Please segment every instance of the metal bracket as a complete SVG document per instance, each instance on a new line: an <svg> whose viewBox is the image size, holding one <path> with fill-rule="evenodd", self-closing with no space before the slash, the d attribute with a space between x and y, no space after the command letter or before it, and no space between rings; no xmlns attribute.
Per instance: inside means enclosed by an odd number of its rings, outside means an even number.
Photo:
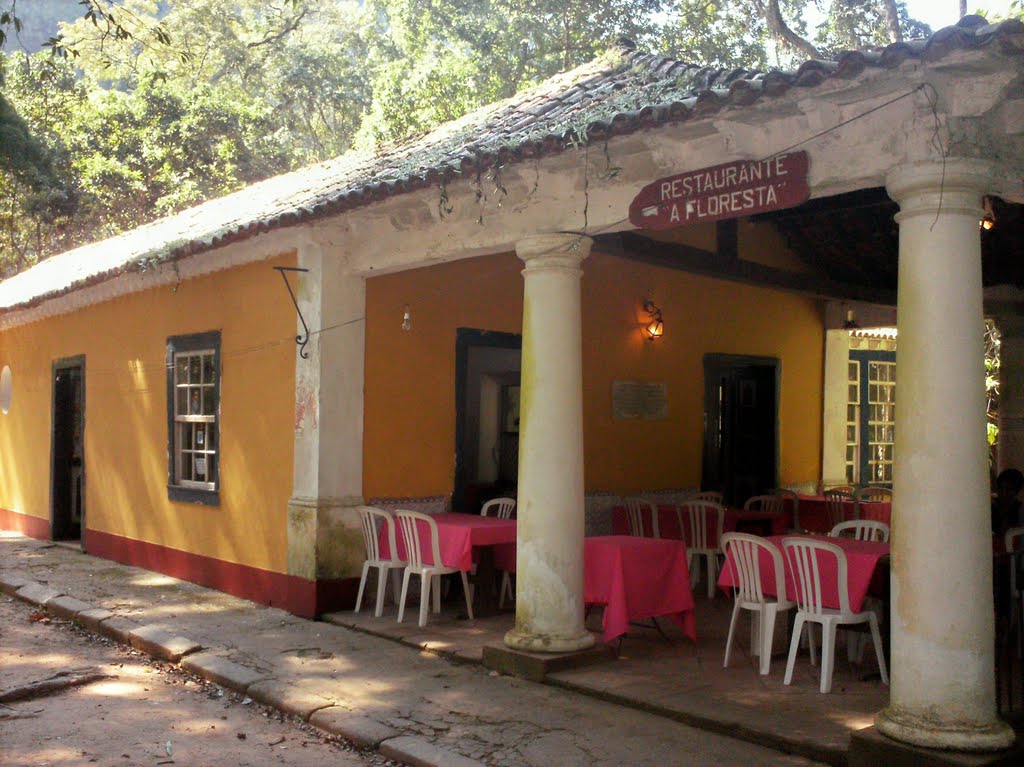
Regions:
<svg viewBox="0 0 1024 767"><path fill-rule="evenodd" d="M307 268L276 266L272 268L281 274L298 316L305 332L296 336L295 341L300 348L299 353L303 359L308 359L309 355L305 348L309 341L310 333L297 302L296 297L286 276L285 272L309 272Z"/></svg>

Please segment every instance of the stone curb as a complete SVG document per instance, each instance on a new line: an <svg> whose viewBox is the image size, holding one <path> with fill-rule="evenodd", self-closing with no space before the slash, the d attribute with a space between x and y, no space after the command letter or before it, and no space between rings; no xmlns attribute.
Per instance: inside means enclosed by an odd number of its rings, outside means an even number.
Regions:
<svg viewBox="0 0 1024 767"><path fill-rule="evenodd" d="M0 573L0 592L8 595L14 597L18 589L30 583L27 579L12 574Z"/></svg>
<svg viewBox="0 0 1024 767"><path fill-rule="evenodd" d="M336 701L308 691L296 684L276 679L265 679L249 686L246 691L247 695L258 702L308 721L314 712L334 705Z"/></svg>
<svg viewBox="0 0 1024 767"><path fill-rule="evenodd" d="M209 652L198 652L181 659L180 667L218 685L244 694L251 685L269 679L268 675L261 673Z"/></svg>
<svg viewBox="0 0 1024 767"><path fill-rule="evenodd" d="M309 720L310 724L329 733L343 738L363 748L378 749L383 741L396 738L401 735L400 731L368 717L360 715L338 706L332 706L314 712Z"/></svg>
<svg viewBox="0 0 1024 767"><path fill-rule="evenodd" d="M55 590L36 582L29 581L15 592L14 596L23 601L43 607L51 600L64 595L61 591Z"/></svg>
<svg viewBox="0 0 1024 767"><path fill-rule="evenodd" d="M56 617L71 621L75 619L79 613L92 609L93 606L89 604L70 596L61 596L50 600L46 603L46 607L49 612Z"/></svg>
<svg viewBox="0 0 1024 767"><path fill-rule="evenodd" d="M114 615L114 616L100 621L98 624L98 631L103 635L113 640L126 644L130 644L129 636L129 632L139 627L139 624L126 618Z"/></svg>
<svg viewBox="0 0 1024 767"><path fill-rule="evenodd" d="M100 625L103 621L110 619L114 617L114 613L104 608L94 608L96 607L81 611L74 617L75 622L79 624L88 630L98 634L102 633Z"/></svg>
<svg viewBox="0 0 1024 767"><path fill-rule="evenodd" d="M184 656L203 649L201 645L188 638L173 633L157 625L150 624L133 628L127 631L127 641L133 647L139 650L177 664Z"/></svg>
<svg viewBox="0 0 1024 767"><path fill-rule="evenodd" d="M484 764L443 748L422 737L414 736L401 736L387 740L380 744L379 751L385 757L403 762L412 767L485 767Z"/></svg>

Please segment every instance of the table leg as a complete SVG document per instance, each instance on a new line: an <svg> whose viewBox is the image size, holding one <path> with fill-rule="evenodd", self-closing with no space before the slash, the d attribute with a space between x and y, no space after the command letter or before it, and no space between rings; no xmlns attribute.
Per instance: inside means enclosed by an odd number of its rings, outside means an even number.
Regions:
<svg viewBox="0 0 1024 767"><path fill-rule="evenodd" d="M489 617L500 613L498 606L499 596L497 585L497 571L495 567L495 561L494 550L492 546L481 546L476 549L478 553L475 579L474 610L477 617Z"/></svg>

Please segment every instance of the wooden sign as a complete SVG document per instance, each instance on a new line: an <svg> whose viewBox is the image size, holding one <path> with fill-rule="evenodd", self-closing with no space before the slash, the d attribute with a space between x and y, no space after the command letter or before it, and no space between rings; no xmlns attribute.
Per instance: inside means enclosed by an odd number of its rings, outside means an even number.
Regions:
<svg viewBox="0 0 1024 767"><path fill-rule="evenodd" d="M810 193L807 181L808 157L804 150L760 160L738 161L692 171L660 179L645 186L629 207L629 221L638 228L660 230L760 213L797 206L809 199Z"/></svg>

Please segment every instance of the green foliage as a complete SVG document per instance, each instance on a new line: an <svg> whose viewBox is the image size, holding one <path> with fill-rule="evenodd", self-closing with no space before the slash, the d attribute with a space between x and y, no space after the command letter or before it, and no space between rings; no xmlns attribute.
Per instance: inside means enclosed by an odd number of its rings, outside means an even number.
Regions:
<svg viewBox="0 0 1024 767"><path fill-rule="evenodd" d="M121 0L0 0L0 43L49 37L52 54L0 53L0 274L12 272L46 255L127 229L286 170L341 155L352 147L407 137L512 95L551 76L601 56L622 36L649 50L707 66L760 68L790 64L811 44L805 14L812 4L829 12L814 42L825 51L888 42L884 0L558 0ZM607 103L608 112L687 95L695 82L652 83L637 74L636 89L615 95ZM898 2L901 29L907 34L924 33ZM575 127L576 140L584 140L585 124Z"/></svg>

